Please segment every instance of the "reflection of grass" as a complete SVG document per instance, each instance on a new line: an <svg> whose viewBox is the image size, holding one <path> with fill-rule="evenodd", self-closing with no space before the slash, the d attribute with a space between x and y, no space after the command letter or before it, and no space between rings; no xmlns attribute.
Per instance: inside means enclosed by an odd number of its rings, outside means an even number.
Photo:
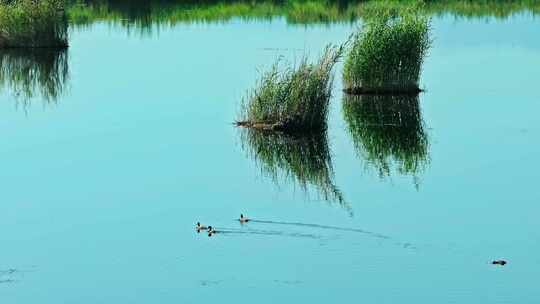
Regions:
<svg viewBox="0 0 540 304"><path fill-rule="evenodd" d="M400 11L414 7L429 15L438 15L447 14L459 17L473 18L482 17L490 17L505 18L513 14L524 12L540 14L540 1L532 0L501 1L493 0L483 0L475 1L465 0L433 1L410 0L386 1L382 4L378 1L287 0L277 1L266 0L262 1L233 0L179 1L172 0L150 1L98 0L72 0L72 4L68 10L68 15L72 23L80 25L87 24L100 20L104 20L142 28L147 28L153 25L173 25L179 23L218 22L228 21L234 18L268 20L277 17L284 17L288 23L297 23L301 24L318 23L353 22L362 17L369 17L375 7L379 8L383 6ZM418 4L424 4L418 8Z"/></svg>
<svg viewBox="0 0 540 304"><path fill-rule="evenodd" d="M64 92L69 75L68 66L68 56L66 50L22 49L12 49L8 50L0 50L0 86L5 87L12 91L25 104L38 94L48 102L54 102Z"/></svg>
<svg viewBox="0 0 540 304"><path fill-rule="evenodd" d="M326 120L332 85L332 69L342 52L342 48L327 47L323 55L316 64L311 64L304 58L296 68L288 67L281 71L276 63L270 71L264 73L256 88L250 91L243 107L244 112L239 125L254 127L258 126L269 129L291 131L303 131L322 130L326 129Z"/></svg>
<svg viewBox="0 0 540 304"><path fill-rule="evenodd" d="M63 10L64 6L64 1L60 0L11 0L13 1L0 0L0 47L60 47L62 48L67 46L67 21Z"/></svg>
<svg viewBox="0 0 540 304"><path fill-rule="evenodd" d="M387 9L373 13L377 15L367 19L361 31L354 36L352 45L345 62L343 75L344 85L347 91L357 93L382 92L419 92L418 80L420 76L421 66L430 44L429 33L429 22L427 17L413 13L401 13L397 15Z"/></svg>
<svg viewBox="0 0 540 304"><path fill-rule="evenodd" d="M325 132L310 134L288 134L264 131L253 129L243 129L242 134L242 141L243 147L258 164L264 174L270 176L275 183L279 184L281 180L291 180L305 191L308 192L310 186L314 187L323 198L330 202L336 202L349 209L341 193L333 181L333 168L329 149Z"/></svg>
<svg viewBox="0 0 540 304"><path fill-rule="evenodd" d="M400 174L416 176L416 174L424 170L429 161L429 146L428 137L425 132L419 104L418 96L404 95L399 96L381 95L363 95L359 96L345 95L343 105L343 114L356 149L369 164L377 168L380 177L390 176L394 165Z"/></svg>

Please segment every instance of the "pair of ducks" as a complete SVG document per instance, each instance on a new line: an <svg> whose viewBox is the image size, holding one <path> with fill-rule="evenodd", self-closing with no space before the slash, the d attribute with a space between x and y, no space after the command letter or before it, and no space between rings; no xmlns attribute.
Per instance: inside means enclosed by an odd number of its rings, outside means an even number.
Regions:
<svg viewBox="0 0 540 304"><path fill-rule="evenodd" d="M196 227L197 232L199 233L204 230L206 230L208 231L208 235L210 238L213 234L218 233L212 226L207 226L203 225L202 226L200 222L197 222ZM237 220L242 224L249 222L250 220L242 214L241 214L239 219Z"/></svg>

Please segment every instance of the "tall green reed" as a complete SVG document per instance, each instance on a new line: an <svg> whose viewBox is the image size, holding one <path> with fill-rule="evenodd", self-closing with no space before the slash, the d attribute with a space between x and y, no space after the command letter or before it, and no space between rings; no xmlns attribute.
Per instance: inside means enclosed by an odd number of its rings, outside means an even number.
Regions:
<svg viewBox="0 0 540 304"><path fill-rule="evenodd" d="M65 48L68 44L68 40L67 19L64 10L64 0L0 0L0 48Z"/></svg>
<svg viewBox="0 0 540 304"><path fill-rule="evenodd" d="M248 92L247 97L243 100L241 117L237 123L242 126L255 127L261 126L268 129L286 131L306 131L325 130L327 125L326 121L333 80L332 69L341 56L344 47L327 46L323 54L316 63L308 63L305 56L297 67L286 65L283 69L280 65L284 62L278 61L268 72L264 73L254 89Z"/></svg>
<svg viewBox="0 0 540 304"><path fill-rule="evenodd" d="M430 22L428 17L409 10L405 12L382 8L384 9L373 11L371 17L366 19L362 29L353 36L351 46L346 57L343 73L344 90L349 93L412 93L420 91L419 82L422 64L426 56L431 43L429 35L430 31Z"/></svg>

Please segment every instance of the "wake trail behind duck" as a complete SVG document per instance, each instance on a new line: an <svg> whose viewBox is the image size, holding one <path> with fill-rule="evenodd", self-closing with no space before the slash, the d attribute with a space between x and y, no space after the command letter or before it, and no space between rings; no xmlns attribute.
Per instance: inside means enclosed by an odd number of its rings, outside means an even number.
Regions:
<svg viewBox="0 0 540 304"><path fill-rule="evenodd" d="M256 235L277 236L294 237L305 238L320 239L321 236L313 234L294 233L290 233L281 231L261 230L255 230L251 229L245 230L246 229L224 228L216 227L217 232L218 234L235 235L235 234L240 235Z"/></svg>
<svg viewBox="0 0 540 304"><path fill-rule="evenodd" d="M361 229L332 226L323 225L306 223L294 222L269 221L262 220L250 220L249 222L266 224L287 225L314 228L331 230L340 231L344 231L360 233L383 239L391 239L391 237L382 234L369 231Z"/></svg>

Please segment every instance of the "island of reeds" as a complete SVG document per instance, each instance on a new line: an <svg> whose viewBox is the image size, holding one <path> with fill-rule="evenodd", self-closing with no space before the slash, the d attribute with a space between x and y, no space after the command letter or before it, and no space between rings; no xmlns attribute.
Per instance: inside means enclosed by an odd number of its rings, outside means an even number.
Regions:
<svg viewBox="0 0 540 304"><path fill-rule="evenodd" d="M0 0L0 48L65 48L68 44L67 18L65 13L63 0Z"/></svg>
<svg viewBox="0 0 540 304"><path fill-rule="evenodd" d="M262 173L271 178L278 186L281 181L291 181L302 189L307 195L312 189L324 200L331 203L337 203L351 213L351 208L345 201L341 192L333 181L333 167L326 132L293 134L249 128L242 130L241 137L242 147L258 165Z"/></svg>
<svg viewBox="0 0 540 304"><path fill-rule="evenodd" d="M394 172L399 174L412 176L416 179L429 163L429 141L425 130L420 108L418 96L412 95L344 95L342 108L345 121L357 153L365 160L370 167L375 169L381 178L389 176Z"/></svg>
<svg viewBox="0 0 540 304"><path fill-rule="evenodd" d="M54 103L65 92L69 78L68 59L68 54L67 50L48 49L35 49L0 49L0 89L6 88L14 94L15 100L25 106L29 104L32 98L38 96L48 103Z"/></svg>
<svg viewBox="0 0 540 304"><path fill-rule="evenodd" d="M416 94L420 92L419 81L422 64L430 46L430 20L425 16L411 11L403 12L382 9L381 11L374 12L372 17L366 19L361 31L354 35L351 42L351 46L345 60L343 75L344 91L349 94Z"/></svg>
<svg viewBox="0 0 540 304"><path fill-rule="evenodd" d="M296 67L289 66L281 67L282 62L278 61L270 70L263 74L255 88L249 92L243 103L241 117L237 122L237 126L268 130L288 132L310 132L325 131L327 124L327 116L333 80L332 70L342 53L343 47L327 46L317 63L309 63L305 56Z"/></svg>

